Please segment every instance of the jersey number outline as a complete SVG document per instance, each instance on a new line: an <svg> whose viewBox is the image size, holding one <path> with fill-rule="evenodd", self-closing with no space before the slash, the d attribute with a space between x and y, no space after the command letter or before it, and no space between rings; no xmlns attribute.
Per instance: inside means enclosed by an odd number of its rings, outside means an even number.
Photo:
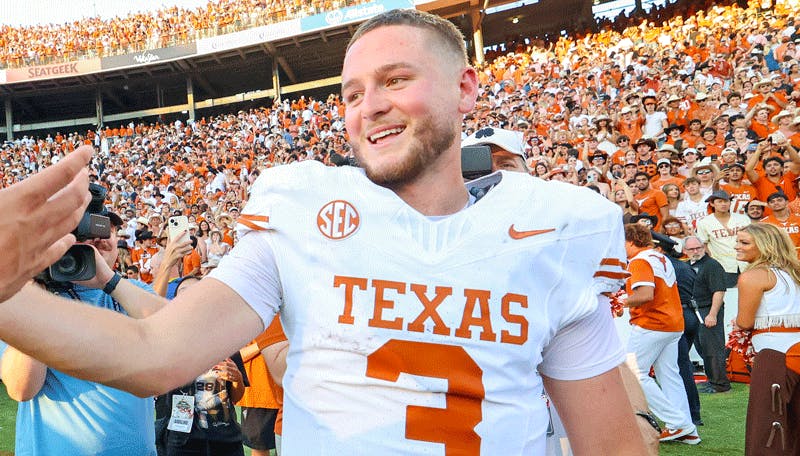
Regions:
<svg viewBox="0 0 800 456"><path fill-rule="evenodd" d="M485 393L482 378L483 371L461 346L391 339L367 357L366 376L396 383L400 373L445 379L449 382L445 408L435 408L410 405L406 406L406 439L444 444L446 456L480 454L481 439L474 429L482 420L482 403Z"/></svg>

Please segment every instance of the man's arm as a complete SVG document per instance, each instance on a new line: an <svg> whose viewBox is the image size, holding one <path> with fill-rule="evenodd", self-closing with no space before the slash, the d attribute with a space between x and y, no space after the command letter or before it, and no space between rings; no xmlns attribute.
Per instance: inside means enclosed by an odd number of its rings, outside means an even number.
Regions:
<svg viewBox="0 0 800 456"><path fill-rule="evenodd" d="M159 394L186 383L200 373L245 345L263 330L263 322L256 312L232 289L218 280L206 278L149 317L139 320L110 311L60 298L32 286L25 286L21 292L0 305L0 338L51 367L76 377L98 382L145 397ZM160 300L161 298L135 286L124 288L126 295L122 299Z"/></svg>
<svg viewBox="0 0 800 456"><path fill-rule="evenodd" d="M0 361L0 375L7 390L8 396L17 402L21 402L30 400L38 394L45 382L47 369L46 365L23 353L8 345Z"/></svg>
<svg viewBox="0 0 800 456"><path fill-rule="evenodd" d="M276 384L282 386L282 379L285 373L287 366L286 359L288 352L289 344L287 340L284 340L265 347L261 352L269 373L272 377Z"/></svg>
<svg viewBox="0 0 800 456"><path fill-rule="evenodd" d="M166 294L170 278L169 275L170 270L181 261L183 257L191 251L191 242L188 235L184 234L174 239L168 239L166 248L163 253L163 257L152 285L155 292L160 296L166 296Z"/></svg>
<svg viewBox="0 0 800 456"><path fill-rule="evenodd" d="M704 324L707 328L711 328L716 326L718 313L721 308L723 304L723 300L725 291L715 291L712 296L712 304L709 313L704 320Z"/></svg>
<svg viewBox="0 0 800 456"><path fill-rule="evenodd" d="M88 172L85 167L91 157L93 150L91 146L82 146L57 163L13 186L0 190L0 212L3 216L0 220L0 257L0 302L9 298L21 289L25 283L38 273L57 261L76 240L70 233L78 224L90 199L88 188Z"/></svg>
<svg viewBox="0 0 800 456"><path fill-rule="evenodd" d="M618 369L615 368L597 376L581 380L557 380L543 376L545 388L556 407L569 437L572 450L575 455L637 455L648 454L631 410L631 406ZM603 398L603 400L587 400L587 398ZM612 431L608 426L614 426Z"/></svg>
<svg viewBox="0 0 800 456"><path fill-rule="evenodd" d="M633 289L626 302L628 307L636 307L647 303L652 301L654 297L654 286L645 285L641 285Z"/></svg>
<svg viewBox="0 0 800 456"><path fill-rule="evenodd" d="M748 179L753 185L760 178L759 174L754 170L761 157L763 150L762 143L758 143L756 150L747 160L745 166L745 171Z"/></svg>

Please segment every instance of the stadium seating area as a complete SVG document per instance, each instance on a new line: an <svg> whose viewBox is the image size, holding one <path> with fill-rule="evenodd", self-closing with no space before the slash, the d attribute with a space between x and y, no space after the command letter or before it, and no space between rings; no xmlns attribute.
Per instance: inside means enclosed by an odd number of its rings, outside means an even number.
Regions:
<svg viewBox="0 0 800 456"><path fill-rule="evenodd" d="M318 0L306 1L278 0L274 1L254 0L210 0L205 7L190 9L173 7L138 13L106 20L95 17L63 24L50 24L25 27L0 26L0 68L12 68L75 60L86 57L100 57L160 48L193 41L202 38L315 14L365 2L365 0Z"/></svg>
<svg viewBox="0 0 800 456"><path fill-rule="evenodd" d="M577 185L587 185L586 172L595 153L612 157L605 167L598 166L601 181L610 184L625 163L626 149L616 141L624 132L633 144L645 135L643 99L655 100L657 111L666 113L670 124L688 125L693 118L700 118L704 127L715 128L714 137L724 144L730 131L719 118L749 114L755 85L768 79L783 95L791 123L781 129L796 145L800 140L797 104L800 99L800 54L796 47L800 39L800 6L793 2L778 2L772 11L761 11L756 4L743 10L735 4L711 6L695 12L690 8L666 7L677 16L664 17L660 26L648 20L618 31L609 26L600 32L562 38L552 45L509 45L510 52L495 56L479 70L481 92L477 109L464 120L464 136L487 125L524 131L532 173L547 178L559 174ZM208 192L218 173L227 171L224 182L243 181L257 169L300 160L316 159L333 164L351 155L343 126L344 108L335 94L325 100L301 99L228 115L205 118L188 125L183 122L110 126L100 131L50 135L43 138L24 137L6 145L0 152L4 187L53 162L83 143L108 144L95 162L97 179L113 189L110 193L115 208L134 206L139 216L154 210L135 197L146 184L181 195L174 209L185 211L193 203L205 203L222 213L226 208L217 203L223 192ZM191 12L165 9L149 20L157 27L174 31L221 30L243 17L277 17L273 9L268 13L262 2L234 2L240 9L218 14L213 9ZM128 36L127 46L150 40L140 29L124 31L115 32ZM94 32L99 41L119 42L118 35L104 35ZM45 26L37 38L43 42L56 32ZM246 193L242 192L227 206L241 206ZM698 142L690 129L684 133L687 145ZM771 133L780 127L770 122L763 131ZM667 140L661 131L653 138L660 144ZM297 10L287 8L282 14L297 14ZM680 152L671 158L681 160Z"/></svg>

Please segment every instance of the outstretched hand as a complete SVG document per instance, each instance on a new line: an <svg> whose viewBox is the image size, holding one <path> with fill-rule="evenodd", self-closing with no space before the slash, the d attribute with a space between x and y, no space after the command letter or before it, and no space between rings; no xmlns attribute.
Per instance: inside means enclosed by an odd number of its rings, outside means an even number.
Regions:
<svg viewBox="0 0 800 456"><path fill-rule="evenodd" d="M0 212L3 216L0 220L0 301L4 301L21 289L24 284L39 272L57 261L76 240L70 232L77 226L90 199L87 164L93 152L92 146L82 146L57 163L15 185L0 191Z"/></svg>

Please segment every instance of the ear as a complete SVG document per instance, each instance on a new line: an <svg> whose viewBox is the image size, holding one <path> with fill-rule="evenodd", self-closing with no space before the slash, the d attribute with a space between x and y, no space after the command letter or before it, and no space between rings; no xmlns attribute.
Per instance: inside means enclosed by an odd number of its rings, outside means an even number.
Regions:
<svg viewBox="0 0 800 456"><path fill-rule="evenodd" d="M468 66L461 71L460 84L460 99L458 109L463 114L467 114L473 111L475 107L478 94L478 78L476 70L470 66Z"/></svg>

